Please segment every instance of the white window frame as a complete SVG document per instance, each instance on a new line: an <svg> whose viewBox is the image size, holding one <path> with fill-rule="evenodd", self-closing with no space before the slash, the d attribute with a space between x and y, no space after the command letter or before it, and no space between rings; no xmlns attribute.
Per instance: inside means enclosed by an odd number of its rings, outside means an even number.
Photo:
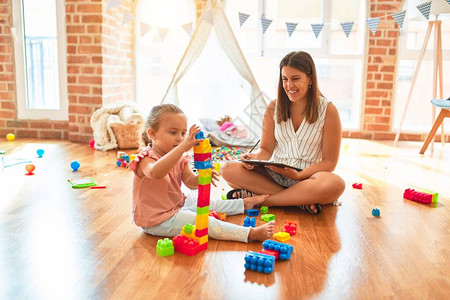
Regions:
<svg viewBox="0 0 450 300"><path fill-rule="evenodd" d="M67 83L66 43L65 8L65 1L55 0L56 8L57 39L58 51L59 95L60 105L60 109L33 109L27 108L27 98L25 62L26 60L24 49L23 6L23 0L12 0L13 15L13 26L11 30L14 42L16 85L16 94L18 110L18 119L33 119L40 120L44 119L57 120L68 120L68 106Z"/></svg>

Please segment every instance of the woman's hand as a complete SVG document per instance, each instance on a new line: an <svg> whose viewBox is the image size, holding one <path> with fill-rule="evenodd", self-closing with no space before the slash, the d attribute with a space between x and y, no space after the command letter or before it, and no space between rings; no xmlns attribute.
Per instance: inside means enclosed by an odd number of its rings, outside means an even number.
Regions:
<svg viewBox="0 0 450 300"><path fill-rule="evenodd" d="M299 172L292 168L286 167L283 168L270 165L266 165L265 167L284 176L293 180L300 180L300 172Z"/></svg>
<svg viewBox="0 0 450 300"><path fill-rule="evenodd" d="M184 149L184 151L188 151L189 150L196 144L204 140L202 139L195 139L195 135L199 132L200 132L200 127L195 124L190 127L188 135L185 137L184 141L180 144Z"/></svg>
<svg viewBox="0 0 450 300"><path fill-rule="evenodd" d="M241 156L242 160L258 159L256 157L256 154L249 153L245 153ZM249 170L253 170L255 166L250 164L248 164L244 162L242 162L242 166L246 169Z"/></svg>

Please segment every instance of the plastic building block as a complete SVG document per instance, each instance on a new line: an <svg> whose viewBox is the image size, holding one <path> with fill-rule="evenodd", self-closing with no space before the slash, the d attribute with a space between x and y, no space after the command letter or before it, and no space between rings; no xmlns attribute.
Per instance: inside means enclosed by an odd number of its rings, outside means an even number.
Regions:
<svg viewBox="0 0 450 300"><path fill-rule="evenodd" d="M206 235L207 237L208 233L208 227L201 229L196 229L195 234L196 237L202 237Z"/></svg>
<svg viewBox="0 0 450 300"><path fill-rule="evenodd" d="M212 167L211 161L210 160L208 161L194 161L194 167L197 169L211 169Z"/></svg>
<svg viewBox="0 0 450 300"><path fill-rule="evenodd" d="M247 215L250 216L258 216L259 214L258 210L256 209L250 209L246 210Z"/></svg>
<svg viewBox="0 0 450 300"><path fill-rule="evenodd" d="M212 210L210 211L209 212L209 216L211 216L217 219L219 219L219 216L217 212L213 210ZM198 212L198 207L197 210Z"/></svg>
<svg viewBox="0 0 450 300"><path fill-rule="evenodd" d="M199 229L203 229L208 227L209 214L199 215L197 213L196 220L196 228Z"/></svg>
<svg viewBox="0 0 450 300"><path fill-rule="evenodd" d="M200 130L197 134L196 132L195 139L204 139L205 137L204 138L204 133L201 131Z"/></svg>
<svg viewBox="0 0 450 300"><path fill-rule="evenodd" d="M279 258L280 252L275 251L273 250L265 249L263 250L258 252L258 253L267 254L265 255L270 255L274 256L277 261Z"/></svg>
<svg viewBox="0 0 450 300"><path fill-rule="evenodd" d="M264 250L267 249L276 251L280 253L280 259L283 260L289 260L293 251L293 246L291 245L278 242L270 240L265 240L262 245Z"/></svg>
<svg viewBox="0 0 450 300"><path fill-rule="evenodd" d="M226 213L217 213L218 217L219 220L224 221L226 220Z"/></svg>
<svg viewBox="0 0 450 300"><path fill-rule="evenodd" d="M373 216L378 217L380 216L380 212L378 208L374 208L373 210L372 208L372 214Z"/></svg>
<svg viewBox="0 0 450 300"><path fill-rule="evenodd" d="M197 161L204 161L211 160L212 156L210 152L208 153L194 153L194 160Z"/></svg>
<svg viewBox="0 0 450 300"><path fill-rule="evenodd" d="M275 264L275 257L273 256L254 252L250 251L246 254L245 258L245 262L244 266L245 268L250 270L268 274L272 272L273 272Z"/></svg>
<svg viewBox="0 0 450 300"><path fill-rule="evenodd" d="M197 207L196 211L197 213L197 215L210 214L209 207L210 206L206 206L202 207Z"/></svg>
<svg viewBox="0 0 450 300"><path fill-rule="evenodd" d="M285 241L290 240L290 234L286 232L278 232L274 234L273 237L277 240L281 242L287 242Z"/></svg>
<svg viewBox="0 0 450 300"><path fill-rule="evenodd" d="M193 239L183 236L179 235L173 238L173 240L174 250L181 253L191 256L196 254L202 251L207 249L207 243L200 245L199 242Z"/></svg>
<svg viewBox="0 0 450 300"><path fill-rule="evenodd" d="M353 183L352 186L353 188L358 189L362 189L362 183Z"/></svg>
<svg viewBox="0 0 450 300"><path fill-rule="evenodd" d="M424 192L419 192L409 188L404 191L403 198L405 199L414 201L427 204L432 203L437 203L438 201L438 193L428 192L422 191Z"/></svg>
<svg viewBox="0 0 450 300"><path fill-rule="evenodd" d="M296 234L297 232L297 223L294 221L290 220L286 220L284 223L285 232L289 233L292 236Z"/></svg>
<svg viewBox="0 0 450 300"><path fill-rule="evenodd" d="M256 219L253 217L251 217L251 218L247 216L248 217L245 217L243 226L246 227L255 227L256 225Z"/></svg>
<svg viewBox="0 0 450 300"><path fill-rule="evenodd" d="M194 226L191 224L187 224L182 227L182 232L184 232L188 234L192 234L195 227L196 226Z"/></svg>
<svg viewBox="0 0 450 300"><path fill-rule="evenodd" d="M156 251L159 256L164 257L175 254L174 253L174 249L173 242L168 238L164 238L166 239L159 239L157 243Z"/></svg>
<svg viewBox="0 0 450 300"><path fill-rule="evenodd" d="M221 199L224 200L228 200L226 195L224 193L222 196L221 194Z"/></svg>
<svg viewBox="0 0 450 300"><path fill-rule="evenodd" d="M261 216L261 219L266 222L268 222L274 220L275 220L275 215L271 214L265 214Z"/></svg>
<svg viewBox="0 0 450 300"><path fill-rule="evenodd" d="M267 214L268 212L268 207L266 206L262 206L260 209L260 213L263 214Z"/></svg>

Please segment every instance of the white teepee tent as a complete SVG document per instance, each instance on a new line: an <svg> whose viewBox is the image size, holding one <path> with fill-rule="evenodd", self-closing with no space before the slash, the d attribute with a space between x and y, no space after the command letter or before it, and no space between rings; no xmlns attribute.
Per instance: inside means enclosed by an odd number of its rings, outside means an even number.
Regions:
<svg viewBox="0 0 450 300"><path fill-rule="evenodd" d="M212 34L211 30L214 28L218 42L225 53L240 76L249 83L251 91L248 96L248 102L242 111L248 116L247 120L236 120L232 115L234 123L242 123L248 127L250 135L247 141L240 141L240 145L245 146L255 142L253 141L261 136L262 128L262 120L267 103L243 54L221 5L220 1L216 0L209 0L204 9L202 17L198 21L195 30L169 85L161 103L173 103L179 105L183 100L183 94L179 98L178 85L180 81L201 55L209 38ZM214 96L209 98L201 101L214 101ZM233 106L232 99L230 99L229 105ZM214 60L209 63L214 66ZM199 103L195 105L203 105Z"/></svg>

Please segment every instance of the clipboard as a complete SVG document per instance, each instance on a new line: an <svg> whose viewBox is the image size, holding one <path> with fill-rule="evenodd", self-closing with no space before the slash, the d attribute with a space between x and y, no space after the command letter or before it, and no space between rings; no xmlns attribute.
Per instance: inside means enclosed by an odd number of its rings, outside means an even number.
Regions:
<svg viewBox="0 0 450 300"><path fill-rule="evenodd" d="M299 172L303 170L281 163L278 163L270 161L264 160L248 160L240 159L241 162L244 162L252 165L256 165L264 167L264 166L269 165L282 168L286 167L291 168Z"/></svg>

